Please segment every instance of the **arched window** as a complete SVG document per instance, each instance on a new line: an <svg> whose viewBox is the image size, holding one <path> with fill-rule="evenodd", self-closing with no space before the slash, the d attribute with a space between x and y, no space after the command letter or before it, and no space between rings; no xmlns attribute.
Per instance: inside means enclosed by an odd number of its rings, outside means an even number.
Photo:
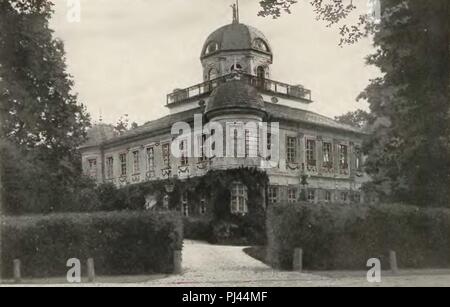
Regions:
<svg viewBox="0 0 450 307"><path fill-rule="evenodd" d="M257 69L257 77L260 79L265 79L266 77L266 71L264 67L263 66L259 66Z"/></svg>
<svg viewBox="0 0 450 307"><path fill-rule="evenodd" d="M218 78L219 77L219 73L217 69L215 68L211 68L208 73L208 80L213 80Z"/></svg>
<svg viewBox="0 0 450 307"><path fill-rule="evenodd" d="M218 51L219 47L218 43L214 42L210 42L207 46L205 51L205 55L207 55L215 52Z"/></svg>
<svg viewBox="0 0 450 307"><path fill-rule="evenodd" d="M253 45L254 48L265 52L270 52L270 50L266 42L263 40L259 38L258 38L254 40Z"/></svg>

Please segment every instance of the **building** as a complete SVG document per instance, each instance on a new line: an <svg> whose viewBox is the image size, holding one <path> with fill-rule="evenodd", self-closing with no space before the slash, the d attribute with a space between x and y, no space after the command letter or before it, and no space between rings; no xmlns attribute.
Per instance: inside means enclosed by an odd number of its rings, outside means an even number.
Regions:
<svg viewBox="0 0 450 307"><path fill-rule="evenodd" d="M330 202L357 203L362 201L361 185L367 179L361 168L362 164L361 146L364 133L356 128L341 124L327 117L308 111L309 105L313 103L311 91L300 85L291 85L272 80L271 69L274 58L269 40L258 29L242 24L235 17L233 22L213 32L207 39L201 51L201 63L203 67L203 83L184 89L178 89L168 95L166 105L170 112L168 116L152 121L118 136L113 133L112 128L106 125L97 126L90 131L89 141L81 148L84 171L101 183L110 182L120 187L149 181L166 180L175 177L181 180L205 175L209 170L223 170L244 167L264 167L271 183L267 193L267 202L274 204L281 202L296 202L302 193L310 202ZM171 149L175 136L170 132L176 122L186 122L193 126L195 115L205 123L219 123L226 135L223 148L209 142L208 148L216 151L216 155L205 155L204 150L208 138L203 131L194 134L200 136L197 146L201 156L192 156L193 146L188 142L181 141L179 145L181 156L175 157ZM229 189L235 199L242 194L245 200L246 187L237 184ZM260 127L263 122L278 123L279 129L273 133L269 129L262 135ZM267 148L270 154L277 143L277 159L260 154L261 148ZM248 123L257 123L258 127L255 131L243 130ZM218 150L224 153L223 157L217 154ZM249 151L258 153L250 157Z"/></svg>

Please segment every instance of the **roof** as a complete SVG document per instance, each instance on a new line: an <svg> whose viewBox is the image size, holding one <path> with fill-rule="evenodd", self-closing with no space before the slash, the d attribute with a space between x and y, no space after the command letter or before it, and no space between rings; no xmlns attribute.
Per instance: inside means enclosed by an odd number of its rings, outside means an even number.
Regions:
<svg viewBox="0 0 450 307"><path fill-rule="evenodd" d="M214 90L206 107L206 113L211 113L209 112L233 108L263 111L264 109L264 102L262 96L258 92L258 90L254 87L241 80L231 80L222 84Z"/></svg>
<svg viewBox="0 0 450 307"><path fill-rule="evenodd" d="M360 134L365 134L365 132L361 129L344 124L342 124L328 117L313 112L300 109L292 108L287 106L270 103L266 103L265 106L266 111L272 118L276 118L284 120L302 122L308 123L319 126L347 131L348 132L352 132Z"/></svg>
<svg viewBox="0 0 450 307"><path fill-rule="evenodd" d="M106 124L97 124L90 128L87 132L87 141L81 146L84 147L88 147L95 146L108 140L115 138L117 135L114 126Z"/></svg>
<svg viewBox="0 0 450 307"><path fill-rule="evenodd" d="M103 144L110 144L135 137L145 134L155 132L166 129L170 129L174 123L183 121L185 122L189 122L193 120L195 114L203 114L203 108L201 107L174 114L168 115L159 119L145 123L145 124L134 129L129 130L122 134L113 138L110 138L101 142L96 143L92 141L82 146L84 147L97 146Z"/></svg>
<svg viewBox="0 0 450 307"><path fill-rule="evenodd" d="M182 121L185 122L192 122L195 114L203 114L204 108L200 107L194 109L169 115L153 121L151 121L137 128L130 130L119 136L111 137L104 139L98 138L89 140L82 148L101 145L101 144L106 145L127 140L135 137L139 137L145 134L154 133L166 129L170 129L174 123ZM366 134L363 130L347 125L339 123L332 119L322 115L312 112L266 102L264 110L273 118L290 121L299 122L303 122L309 124L360 134Z"/></svg>
<svg viewBox="0 0 450 307"><path fill-rule="evenodd" d="M201 57L207 56L207 50L211 43L218 43L218 49L210 53L214 53L224 51L249 50L254 50L261 51L272 54L272 50L268 41L264 34L256 28L240 23L233 23L222 27L212 33L207 39L203 47ZM264 43L267 50L262 50L265 48L258 48L255 42L259 39Z"/></svg>

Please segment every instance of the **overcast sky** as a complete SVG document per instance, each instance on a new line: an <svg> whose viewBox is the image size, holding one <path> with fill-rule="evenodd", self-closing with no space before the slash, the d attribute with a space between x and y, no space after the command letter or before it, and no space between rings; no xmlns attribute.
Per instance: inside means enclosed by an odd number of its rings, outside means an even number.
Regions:
<svg viewBox="0 0 450 307"><path fill-rule="evenodd" d="M184 88L202 82L202 70L199 58L204 41L210 33L222 26L232 21L231 0L81 0L81 23L69 23L66 17L68 10L67 0L56 0L56 12L51 24L57 36L65 42L69 72L73 75L80 101L86 105L95 122L101 113L105 122L115 122L122 114L129 114L130 121L135 121L141 124L167 114L165 106L166 95L176 88ZM339 38L338 29L326 27L324 23L316 21L314 13L306 0L294 7L292 15L286 15L277 20L258 17L259 4L257 0L241 0L241 22L257 27L267 36L274 50L274 63L272 67L272 79L293 84L301 84L312 90L314 102L312 110L328 116L334 116L360 108L367 108L366 103L356 101L357 96L377 73L376 69L365 65L364 58L374 51L369 39L352 46L338 47ZM365 0L358 0L362 13L367 10Z"/></svg>

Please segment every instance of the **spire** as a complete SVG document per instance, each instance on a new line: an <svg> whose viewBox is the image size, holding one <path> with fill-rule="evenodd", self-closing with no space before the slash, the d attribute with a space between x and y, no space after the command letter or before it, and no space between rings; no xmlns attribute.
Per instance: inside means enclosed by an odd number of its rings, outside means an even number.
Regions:
<svg viewBox="0 0 450 307"><path fill-rule="evenodd" d="M232 5L231 6L233 10L233 23L239 23L239 0L236 0L236 3Z"/></svg>

